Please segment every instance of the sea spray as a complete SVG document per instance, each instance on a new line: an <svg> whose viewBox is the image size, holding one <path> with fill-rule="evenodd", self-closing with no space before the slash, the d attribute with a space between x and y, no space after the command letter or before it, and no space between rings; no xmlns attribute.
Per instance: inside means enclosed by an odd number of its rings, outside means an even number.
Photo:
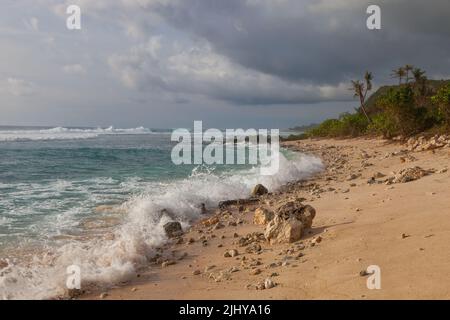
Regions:
<svg viewBox="0 0 450 320"><path fill-rule="evenodd" d="M45 245L40 254L36 254L32 259L9 261L8 266L1 271L0 280L0 297L7 299L29 298L38 299L51 298L66 293L67 266L75 265L80 267L82 288L93 283L103 288L134 278L137 269L147 265L148 261L154 254L154 248L166 241L162 226L172 219L179 221L185 228L200 217L199 203L205 203L209 207L216 206L220 200L237 198L250 193L251 188L259 182L273 190L288 182L305 178L323 169L319 158L300 154L289 154L289 160L280 153L280 170L274 176L261 176L258 167L242 170L231 169L226 171L204 170L198 166L189 177L168 182L149 183L147 189L124 203L121 208L126 212L121 223L114 228L108 236L91 237L86 239L69 241L57 248L51 245ZM161 213L162 208L174 213L173 218Z"/></svg>

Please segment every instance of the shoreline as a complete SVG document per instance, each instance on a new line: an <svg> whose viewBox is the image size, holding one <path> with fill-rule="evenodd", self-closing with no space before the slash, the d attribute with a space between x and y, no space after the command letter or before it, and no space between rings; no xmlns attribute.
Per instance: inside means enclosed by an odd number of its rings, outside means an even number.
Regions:
<svg viewBox="0 0 450 320"><path fill-rule="evenodd" d="M443 256L450 242L450 207L447 203L450 187L448 179L449 149L445 148L425 152L403 151L405 147L397 142L362 138L343 140L308 140L284 142L283 147L319 156L327 167L324 171L307 180L289 183L272 194L261 196L261 204L270 208L288 200L304 198L304 203L312 206L318 211L312 227L297 243L272 245L258 240L261 250L255 253L238 244L240 239L253 232L264 233L264 226L252 224L254 210L262 205L248 204L241 208L234 206L216 210L217 215L210 215L207 219L217 217L223 226L214 230L201 222L194 224L177 243L169 242L161 247L159 257L133 280L106 291L94 291L81 295L81 299L379 299L445 299L450 297L450 259ZM391 172L415 166L434 169L434 173L412 182L393 184L380 183L372 184L367 181L376 173L390 177ZM373 263L382 269L382 290L367 290L366 278L359 273ZM257 284L271 277L276 287L257 291ZM228 250L238 250L236 257L223 257ZM427 219L427 209L434 219ZM435 268L430 268L429 262L434 262Z"/></svg>

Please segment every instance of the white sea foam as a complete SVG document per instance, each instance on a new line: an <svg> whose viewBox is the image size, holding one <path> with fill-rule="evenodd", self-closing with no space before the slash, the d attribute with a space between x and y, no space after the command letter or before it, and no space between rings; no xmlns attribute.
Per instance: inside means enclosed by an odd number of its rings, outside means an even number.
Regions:
<svg viewBox="0 0 450 320"><path fill-rule="evenodd" d="M153 133L151 130L143 127L124 129L111 127L105 128L90 128L85 129L71 128L57 127L49 129L11 130L0 130L0 142L9 142L32 141L41 141L64 140L78 140L95 138L101 135L138 134L148 134Z"/></svg>
<svg viewBox="0 0 450 320"><path fill-rule="evenodd" d="M306 178L323 169L320 159L310 156L297 154L290 161L280 154L280 171L275 176L259 176L259 168L243 171L228 172L220 175L206 170L194 170L190 178L166 184L151 183L145 193L135 196L123 205L127 213L124 222L115 229L113 238L107 239L95 238L87 242L72 241L56 249L48 249L52 254L35 256L34 261L10 263L8 267L0 271L0 298L11 299L26 298L41 299L53 297L65 293L66 269L69 265L78 265L81 269L82 284L95 283L101 286L107 286L129 279L135 275L137 268L147 265L149 259L154 253L154 247L166 241L162 226L172 219L179 220L185 228L195 219L200 217L199 203L204 203L209 207L217 205L221 200L245 197L256 183L262 183L273 191L290 181ZM163 208L173 213L172 217L160 213Z"/></svg>

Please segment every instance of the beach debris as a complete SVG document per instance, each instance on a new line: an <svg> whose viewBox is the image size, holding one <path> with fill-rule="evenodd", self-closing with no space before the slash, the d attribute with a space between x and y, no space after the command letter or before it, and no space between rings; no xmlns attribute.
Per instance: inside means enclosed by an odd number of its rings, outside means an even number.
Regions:
<svg viewBox="0 0 450 320"><path fill-rule="evenodd" d="M403 238L401 239L405 239L410 237L410 235L408 234L403 233L401 237Z"/></svg>
<svg viewBox="0 0 450 320"><path fill-rule="evenodd" d="M167 236L167 237L172 238L181 236L183 233L181 225L179 222L172 221L167 223L163 226L165 232Z"/></svg>
<svg viewBox="0 0 450 320"><path fill-rule="evenodd" d="M257 208L254 213L253 219L253 223L257 225L265 225L270 222L273 218L274 217L274 213L271 211L265 208Z"/></svg>
<svg viewBox="0 0 450 320"><path fill-rule="evenodd" d="M198 269L195 270L191 273L194 275L200 275L201 273L202 272Z"/></svg>
<svg viewBox="0 0 450 320"><path fill-rule="evenodd" d="M257 184L252 190L251 195L254 196L260 196L264 195L268 193L268 189L264 186L261 184Z"/></svg>
<svg viewBox="0 0 450 320"><path fill-rule="evenodd" d="M361 271L360 271L359 275L362 277L369 276L370 274L367 270L363 270Z"/></svg>
<svg viewBox="0 0 450 320"><path fill-rule="evenodd" d="M229 206L234 206L232 205L240 206L251 205L259 203L260 199L258 198L252 197L253 198L243 199L228 200L220 201L218 205L220 209L223 209Z"/></svg>

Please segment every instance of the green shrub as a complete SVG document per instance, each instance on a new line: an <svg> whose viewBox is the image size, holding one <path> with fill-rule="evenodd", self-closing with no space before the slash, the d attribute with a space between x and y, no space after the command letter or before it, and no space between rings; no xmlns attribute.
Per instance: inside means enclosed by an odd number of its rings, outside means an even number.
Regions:
<svg viewBox="0 0 450 320"><path fill-rule="evenodd" d="M436 95L434 95L431 99L432 102L437 108L436 116L438 120L442 122L447 128L450 128L450 84L447 84L447 85L439 89Z"/></svg>
<svg viewBox="0 0 450 320"><path fill-rule="evenodd" d="M417 108L415 104L415 96L413 90L410 86L404 86L394 89L390 89L387 94L380 98L379 104L385 116L378 118L377 128L383 128L386 130L382 133L390 136L399 135L408 136L426 129L429 125L429 118L427 110L425 107ZM379 123L383 121L385 123Z"/></svg>
<svg viewBox="0 0 450 320"><path fill-rule="evenodd" d="M379 135L383 135L384 138L391 138L396 135L397 131L398 131L396 126L392 120L387 114L383 113L380 113L372 117L372 123L369 125L368 130L369 133Z"/></svg>
<svg viewBox="0 0 450 320"><path fill-rule="evenodd" d="M356 137L365 134L367 130L368 125L368 121L364 115L358 112L359 113L351 114L347 113L343 114L337 119L330 119L326 120L318 126L312 129L307 132L308 136L315 137Z"/></svg>

